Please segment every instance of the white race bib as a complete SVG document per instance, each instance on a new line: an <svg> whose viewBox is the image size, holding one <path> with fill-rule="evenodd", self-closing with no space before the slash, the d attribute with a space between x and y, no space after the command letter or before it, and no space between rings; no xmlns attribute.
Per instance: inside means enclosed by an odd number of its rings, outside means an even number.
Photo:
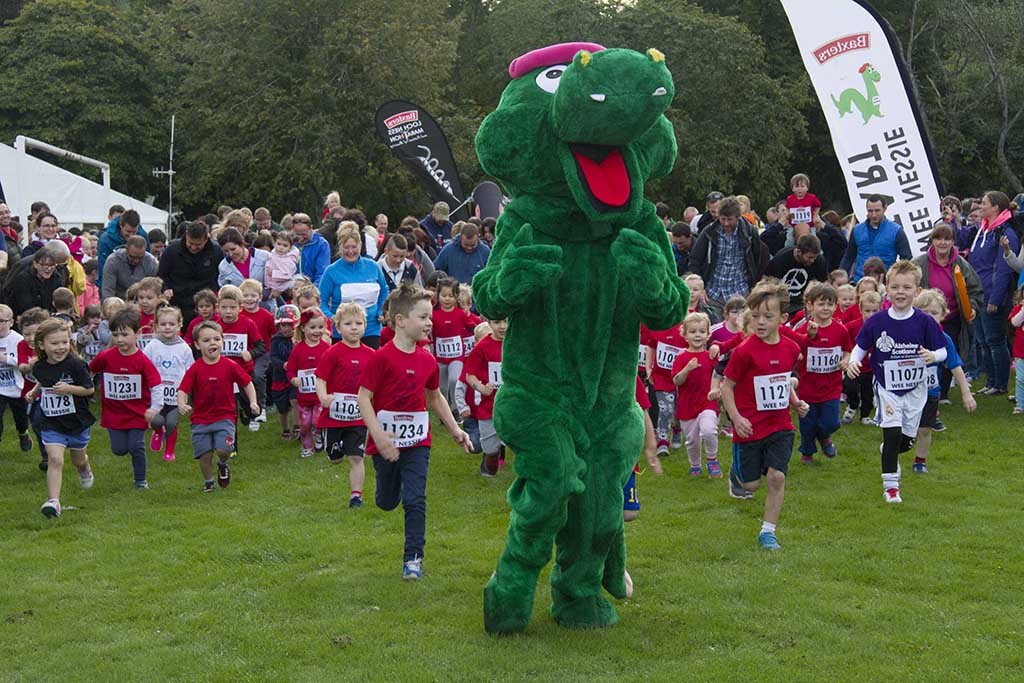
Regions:
<svg viewBox="0 0 1024 683"><path fill-rule="evenodd" d="M684 350L683 348L667 344L659 341L656 348L656 363L659 368L670 371L677 356Z"/></svg>
<svg viewBox="0 0 1024 683"><path fill-rule="evenodd" d="M17 387L16 370L13 366L4 365L0 367L0 388L12 388Z"/></svg>
<svg viewBox="0 0 1024 683"><path fill-rule="evenodd" d="M930 391L939 388L939 374L938 372L939 366L929 366L926 368L927 372L927 389Z"/></svg>
<svg viewBox="0 0 1024 683"><path fill-rule="evenodd" d="M240 356L249 349L247 346L248 342L247 335L243 334L223 334L222 353L227 356Z"/></svg>
<svg viewBox="0 0 1024 683"><path fill-rule="evenodd" d="M361 420L362 418L357 401L357 396L353 394L338 393L334 393L332 401L329 407L329 415L331 419L343 422L351 422Z"/></svg>
<svg viewBox="0 0 1024 683"><path fill-rule="evenodd" d="M364 309L368 309L376 305L380 294L380 286L375 282L371 283L347 283L341 285L340 292L343 303L353 302L361 305Z"/></svg>
<svg viewBox="0 0 1024 683"><path fill-rule="evenodd" d="M408 412L379 411L377 417L381 424L384 431L388 433L397 448L407 448L415 446L427 438L429 427L428 413L426 411Z"/></svg>
<svg viewBox="0 0 1024 683"><path fill-rule="evenodd" d="M457 336L453 337L436 338L435 345L437 358L450 360L461 358L463 354L462 339L461 337Z"/></svg>
<svg viewBox="0 0 1024 683"><path fill-rule="evenodd" d="M298 392L304 394L316 393L316 380L315 369L305 369L303 370L298 370L296 375L299 380Z"/></svg>
<svg viewBox="0 0 1024 683"><path fill-rule="evenodd" d="M140 351L144 351L146 347L153 339L154 335L150 333L145 334L141 334L137 336L137 347Z"/></svg>
<svg viewBox="0 0 1024 683"><path fill-rule="evenodd" d="M822 374L826 374L835 372L839 370L842 353L841 347L836 346L834 347L809 347L807 350L807 369L809 373Z"/></svg>
<svg viewBox="0 0 1024 683"><path fill-rule="evenodd" d="M162 383L161 389L162 401L163 405L177 405L177 388L174 383L166 381Z"/></svg>
<svg viewBox="0 0 1024 683"><path fill-rule="evenodd" d="M57 394L52 388L41 387L40 402L43 414L48 417L56 417L73 414L75 410L73 398L70 394L64 395Z"/></svg>
<svg viewBox="0 0 1024 683"><path fill-rule="evenodd" d="M755 401L758 411L773 411L785 409L789 406L791 389L790 376L787 372L778 374L754 376Z"/></svg>
<svg viewBox="0 0 1024 683"><path fill-rule="evenodd" d="M124 400L136 400L142 398L142 386L141 375L137 374L116 374L104 373L104 395L107 399L123 401Z"/></svg>
<svg viewBox="0 0 1024 683"><path fill-rule="evenodd" d="M907 358L902 360L891 360L885 361L883 366L885 382L885 388L890 391L912 390L926 380L926 366L921 358Z"/></svg>
<svg viewBox="0 0 1024 683"><path fill-rule="evenodd" d="M649 347L641 343L639 346L638 361L638 367L646 367L647 360L649 351Z"/></svg>
<svg viewBox="0 0 1024 683"><path fill-rule="evenodd" d="M810 223L812 219L812 207L796 207L790 209L791 219L791 224Z"/></svg>
<svg viewBox="0 0 1024 683"><path fill-rule="evenodd" d="M97 341L90 341L85 347L84 351L85 355L93 358L104 350L104 346L101 342Z"/></svg>
<svg viewBox="0 0 1024 683"><path fill-rule="evenodd" d="M463 347L465 355L468 357L469 354L475 346L476 341L474 336L470 335L462 338Z"/></svg>
<svg viewBox="0 0 1024 683"><path fill-rule="evenodd" d="M502 365L500 361L498 362L488 362L488 383L498 389L502 384Z"/></svg>

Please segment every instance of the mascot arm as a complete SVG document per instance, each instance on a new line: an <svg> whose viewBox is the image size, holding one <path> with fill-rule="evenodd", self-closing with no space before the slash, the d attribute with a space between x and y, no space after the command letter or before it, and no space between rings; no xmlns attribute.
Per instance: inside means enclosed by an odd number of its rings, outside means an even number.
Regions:
<svg viewBox="0 0 1024 683"><path fill-rule="evenodd" d="M655 330L667 329L678 323L685 317L690 297L688 288L676 272L666 234L659 220L652 218L657 225L656 231L648 225L638 226L643 232L633 229L623 229L613 244L612 251L623 280L633 300L642 323L649 328Z"/></svg>
<svg viewBox="0 0 1024 683"><path fill-rule="evenodd" d="M505 319L527 303L528 297L540 291L544 291L560 277L562 272L562 249L558 246L537 244L534 239L534 232L530 223L520 223L511 213L505 213L499 218L496 241L485 268L474 277L472 285L477 308L488 319Z"/></svg>

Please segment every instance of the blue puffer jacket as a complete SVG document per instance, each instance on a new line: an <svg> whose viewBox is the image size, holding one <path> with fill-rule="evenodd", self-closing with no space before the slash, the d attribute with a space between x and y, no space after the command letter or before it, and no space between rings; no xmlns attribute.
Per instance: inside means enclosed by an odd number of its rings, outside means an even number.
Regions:
<svg viewBox="0 0 1024 683"><path fill-rule="evenodd" d="M98 244L97 259L97 285L102 285L102 280L103 267L106 260L116 249L125 245L126 241L120 232L120 215L108 222L104 232L101 236ZM137 234L145 239L147 243L147 252L149 249L149 242L147 233L140 223L139 229Z"/></svg>

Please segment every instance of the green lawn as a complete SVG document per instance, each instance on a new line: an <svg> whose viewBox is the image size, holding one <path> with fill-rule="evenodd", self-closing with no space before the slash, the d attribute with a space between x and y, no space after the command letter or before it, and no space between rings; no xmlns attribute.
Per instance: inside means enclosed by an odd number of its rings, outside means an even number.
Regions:
<svg viewBox="0 0 1024 683"><path fill-rule="evenodd" d="M48 521L38 511L46 492L37 457L18 452L9 415L0 454L0 680L519 680L998 680L1024 679L1024 642L1021 431L1004 397L981 398L977 415L967 419L958 405L943 411L949 430L936 436L928 475L913 475L904 457L904 505L882 503L876 428L845 426L837 436L838 458L808 466L793 462L779 532L783 552L771 555L756 548L764 494L751 503L727 498L724 480L689 479L684 451L673 452L660 479L647 472L638 479L643 512L627 529L635 597L619 605L620 624L602 631L568 631L551 622L545 571L532 623L524 636L495 639L482 632L482 589L503 546L509 470L488 481L477 474L478 459L456 452L446 434L438 437L431 464L425 578L418 583L401 581L402 514L372 507L372 473L367 482L367 507L347 510L347 465L330 466L322 456L301 461L296 444L282 445L276 427L244 434L230 489L200 494L201 478L183 434L178 462L150 458L150 491L134 491L129 461L108 454L106 433L97 427L90 449L97 485L82 493L72 471L66 472L62 519Z"/></svg>

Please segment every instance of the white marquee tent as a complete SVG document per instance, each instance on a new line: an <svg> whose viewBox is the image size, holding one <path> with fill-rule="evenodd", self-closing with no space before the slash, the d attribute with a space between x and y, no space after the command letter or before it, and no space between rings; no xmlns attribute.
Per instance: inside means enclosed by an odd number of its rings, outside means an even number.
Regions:
<svg viewBox="0 0 1024 683"><path fill-rule="evenodd" d="M138 211L143 225L148 229L166 226L168 214L164 211L45 161L22 152L8 145L0 144L0 185L12 214L19 216L25 225L32 201L45 201L63 225L71 226L89 223L105 223L109 207L116 204Z"/></svg>

